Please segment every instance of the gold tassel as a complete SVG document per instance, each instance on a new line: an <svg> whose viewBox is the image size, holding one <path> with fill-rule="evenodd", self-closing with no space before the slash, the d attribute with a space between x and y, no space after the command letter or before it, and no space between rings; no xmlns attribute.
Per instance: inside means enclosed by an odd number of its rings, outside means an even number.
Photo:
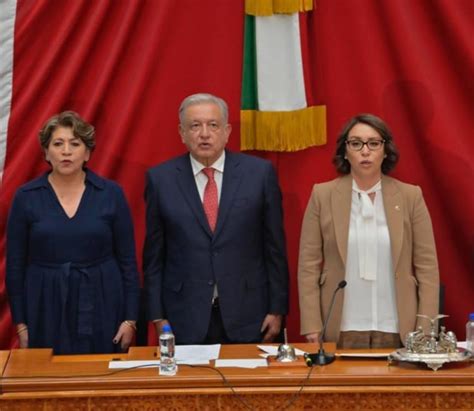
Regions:
<svg viewBox="0 0 474 411"><path fill-rule="evenodd" d="M291 14L299 12L305 12L313 10L313 0L245 0L245 13L249 15L258 16L269 16L275 14Z"/></svg>
<svg viewBox="0 0 474 411"><path fill-rule="evenodd" d="M314 106L294 111L280 111L270 112L250 110L241 110L241 150L257 150L287 152L298 151L312 146L325 145L327 140L326 133L326 106L322 105L318 106Z"/></svg>

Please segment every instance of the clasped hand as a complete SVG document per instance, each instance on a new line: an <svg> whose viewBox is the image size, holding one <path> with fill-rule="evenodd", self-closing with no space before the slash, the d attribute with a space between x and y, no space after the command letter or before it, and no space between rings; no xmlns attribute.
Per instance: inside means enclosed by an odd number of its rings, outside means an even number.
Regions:
<svg viewBox="0 0 474 411"><path fill-rule="evenodd" d="M130 321L125 321L121 323L121 324L116 335L113 340L113 343L116 344L120 343L120 347L122 351L126 351L132 343L135 333L135 326L134 328L135 323Z"/></svg>

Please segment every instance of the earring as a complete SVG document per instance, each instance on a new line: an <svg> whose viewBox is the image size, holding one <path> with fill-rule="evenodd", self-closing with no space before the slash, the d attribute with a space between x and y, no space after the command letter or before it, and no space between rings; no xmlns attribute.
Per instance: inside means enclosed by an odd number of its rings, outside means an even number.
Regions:
<svg viewBox="0 0 474 411"><path fill-rule="evenodd" d="M385 153L384 158L387 158L387 155Z"/></svg>

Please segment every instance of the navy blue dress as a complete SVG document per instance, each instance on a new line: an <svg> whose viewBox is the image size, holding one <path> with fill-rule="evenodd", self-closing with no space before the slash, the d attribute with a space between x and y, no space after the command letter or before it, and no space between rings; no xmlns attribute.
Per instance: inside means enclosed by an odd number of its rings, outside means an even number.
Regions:
<svg viewBox="0 0 474 411"><path fill-rule="evenodd" d="M71 219L67 216L47 178L48 173L20 187L16 193L9 215L7 231L7 262L6 281L13 321L28 324L29 347L35 348L48 347L53 348L55 354L94 353L120 352L120 344L114 345L112 341L122 321L137 319L139 300L139 281L136 262L133 224L128 206L122 190L116 183L102 178L86 169L86 187L75 215Z"/></svg>

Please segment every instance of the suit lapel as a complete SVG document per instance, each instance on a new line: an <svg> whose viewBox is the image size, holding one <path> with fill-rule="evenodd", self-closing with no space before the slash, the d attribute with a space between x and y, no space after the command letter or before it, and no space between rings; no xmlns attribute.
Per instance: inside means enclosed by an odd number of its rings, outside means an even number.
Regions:
<svg viewBox="0 0 474 411"><path fill-rule="evenodd" d="M339 179L331 197L331 205L336 237L339 252L345 266L346 265L348 237L350 220L352 196L352 177L349 175L342 177Z"/></svg>
<svg viewBox="0 0 474 411"><path fill-rule="evenodd" d="M243 173L238 156L228 151L226 151L221 195L219 205L218 217L214 238L217 238L223 227L234 198L241 181Z"/></svg>
<svg viewBox="0 0 474 411"><path fill-rule="evenodd" d="M186 154L178 159L178 163L176 168L177 174L176 176L178 185L184 198L195 215L199 223L209 236L213 236L209 226L199 194L188 154Z"/></svg>
<svg viewBox="0 0 474 411"><path fill-rule="evenodd" d="M383 175L382 180L382 192L387 224L390 237L392 257L393 268L395 271L400 257L403 239L403 217L404 213L403 206L403 199L402 194L396 185L394 179Z"/></svg>

